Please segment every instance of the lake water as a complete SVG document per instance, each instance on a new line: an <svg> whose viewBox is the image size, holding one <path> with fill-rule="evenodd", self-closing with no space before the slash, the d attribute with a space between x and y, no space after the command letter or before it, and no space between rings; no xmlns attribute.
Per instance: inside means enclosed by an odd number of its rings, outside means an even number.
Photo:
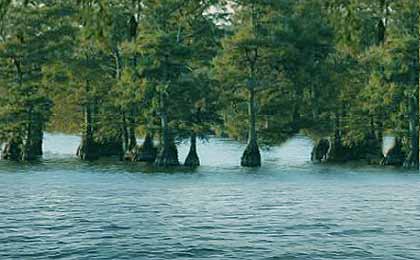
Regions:
<svg viewBox="0 0 420 260"><path fill-rule="evenodd" d="M244 146L233 141L216 139L198 146L203 166L194 171L155 172L141 165L106 161L91 163L79 162L73 155L80 138L60 135L47 135L45 143L45 161L26 165L0 161L0 259L251 259L420 259L420 174L417 172L352 165L339 166L313 165L308 161L313 142L302 136L297 136L281 146L263 152L264 164L261 169L243 169L237 166ZM185 159L187 145L180 145L180 159Z"/></svg>

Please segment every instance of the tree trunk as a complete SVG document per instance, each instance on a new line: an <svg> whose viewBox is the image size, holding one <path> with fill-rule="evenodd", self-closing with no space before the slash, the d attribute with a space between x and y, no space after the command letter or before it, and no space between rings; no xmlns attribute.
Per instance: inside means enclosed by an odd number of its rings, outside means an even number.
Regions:
<svg viewBox="0 0 420 260"><path fill-rule="evenodd" d="M42 149L43 143L43 136L44 138L43 129L43 122L36 121L34 126L33 133L33 151L35 156L39 157L43 155L43 147Z"/></svg>
<svg viewBox="0 0 420 260"><path fill-rule="evenodd" d="M77 155L80 159L89 161L98 159L98 153L97 153L93 135L94 131L93 124L93 112L94 110L90 101L90 91L89 82L86 82L86 89L87 101L84 108L85 125L85 129L82 138L81 144L78 149Z"/></svg>
<svg viewBox="0 0 420 260"><path fill-rule="evenodd" d="M196 144L196 140L197 138L195 133L193 133L191 134L190 143L190 149L187 157L184 163L184 166L190 167L192 168L200 166L200 161L197 153Z"/></svg>
<svg viewBox="0 0 420 260"><path fill-rule="evenodd" d="M158 167L174 167L179 166L178 153L177 148L175 144L173 139L171 137L171 139L167 141L163 144L161 149L156 159L155 164Z"/></svg>
<svg viewBox="0 0 420 260"><path fill-rule="evenodd" d="M22 157L22 140L19 138L13 138L7 142L4 146L1 155L1 159L3 160L16 161L20 161Z"/></svg>
<svg viewBox="0 0 420 260"><path fill-rule="evenodd" d="M261 167L261 157L259 149L257 140L256 125L256 112L255 95L256 95L254 86L249 88L249 100L248 104L249 122L249 126L248 143L246 148L241 159L241 166L246 167Z"/></svg>
<svg viewBox="0 0 420 260"><path fill-rule="evenodd" d="M418 114L419 116L418 109L418 102L416 96L409 97L409 130L410 150L408 156L404 163L404 168L412 168L419 169L419 131Z"/></svg>
<svg viewBox="0 0 420 260"><path fill-rule="evenodd" d="M4 145L1 155L1 159L4 160L16 161L20 161L22 160L23 148L23 142L21 134L15 132L13 137ZM16 80L17 84L21 87L23 83L23 77L20 63L17 59L13 59L13 61L16 71Z"/></svg>
<svg viewBox="0 0 420 260"><path fill-rule="evenodd" d="M388 22L389 10L389 3L385 0L380 0L380 9L381 7L380 13L383 15L380 15L377 27L378 28L377 35L377 45L382 45L385 43L386 39L387 28Z"/></svg>
<svg viewBox="0 0 420 260"><path fill-rule="evenodd" d="M23 151L21 160L26 161L34 160L33 155L31 152L32 126L32 108L29 108L28 111L28 115L26 127L25 132L25 136L23 142Z"/></svg>
<svg viewBox="0 0 420 260"><path fill-rule="evenodd" d="M160 114L161 124L162 138L161 136L162 141L160 151L155 161L155 165L159 167L166 167L179 166L178 154L176 146L173 139L170 134L168 123L168 118L166 104L164 94L161 90L160 95Z"/></svg>
<svg viewBox="0 0 420 260"><path fill-rule="evenodd" d="M28 116L27 120L28 120L26 127L26 135L23 141L22 157L21 160L26 161L32 161L38 159L42 156L42 142L43 136L42 123L39 119L35 117L33 112L33 108L28 109Z"/></svg>
<svg viewBox="0 0 420 260"><path fill-rule="evenodd" d="M409 96L408 105L409 130L410 150L406 159L403 166L406 168L410 168L419 169L419 99L419 86L417 86L413 94ZM412 84L415 85L419 83L419 57L420 53L418 53L415 58L412 62L411 79Z"/></svg>
<svg viewBox="0 0 420 260"><path fill-rule="evenodd" d="M153 136L151 133L147 133L145 137L144 143L140 146L134 157L134 161L147 162L151 163L155 162L157 154L157 150L154 145L153 140Z"/></svg>
<svg viewBox="0 0 420 260"><path fill-rule="evenodd" d="M122 134L122 147L124 155L126 155L129 151L130 153L129 142L129 137L127 123L126 117L124 112L122 112L122 124L121 128Z"/></svg>
<svg viewBox="0 0 420 260"><path fill-rule="evenodd" d="M336 162L343 161L345 156L345 152L342 144L341 135L342 135L341 128L341 116L339 111L335 111L334 130L334 135L333 139L330 143L330 147L327 156L326 160L329 162Z"/></svg>
<svg viewBox="0 0 420 260"><path fill-rule="evenodd" d="M403 164L405 160L406 156L403 150L403 146L400 137L396 137L394 143L391 148L387 151L386 152L384 157L380 164L383 166L396 166L401 167Z"/></svg>
<svg viewBox="0 0 420 260"><path fill-rule="evenodd" d="M133 113L130 113L130 114L127 120L128 122L127 132L128 136L128 150L130 151L136 148L137 144L135 129L136 131L135 122L135 121Z"/></svg>
<svg viewBox="0 0 420 260"><path fill-rule="evenodd" d="M312 115L312 119L315 123L318 120L319 112L318 95L316 87L314 83L311 83L311 95Z"/></svg>
<svg viewBox="0 0 420 260"><path fill-rule="evenodd" d="M377 165L380 164L383 159L383 149L382 141L383 143L382 136L382 128L377 131L379 127L380 126L377 127L375 123L375 119L373 115L371 115L370 118L370 128L371 128L368 134L367 134L365 142L362 143L362 147L360 147L363 152L359 153L362 156L361 160L364 156L368 163L369 164L373 164Z"/></svg>

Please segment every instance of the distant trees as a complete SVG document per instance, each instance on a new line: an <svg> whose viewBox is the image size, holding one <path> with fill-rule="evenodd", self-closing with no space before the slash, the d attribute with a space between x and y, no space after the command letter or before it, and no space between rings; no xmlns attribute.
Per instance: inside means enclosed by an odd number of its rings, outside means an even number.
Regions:
<svg viewBox="0 0 420 260"><path fill-rule="evenodd" d="M243 167L257 167L261 165L260 146L278 144L301 130L320 142L314 150L314 157L326 161L366 160L370 163L395 164L418 168L419 127L418 72L418 1L362 0L349 1L333 0L290 1L222 0L188 1L174 0L89 0L23 1L0 1L0 140L6 144L2 154L3 159L32 160L42 155L42 138L44 130L74 132L83 136L77 155L84 160L95 160L103 156L116 156L123 160L152 162L161 167L180 166L176 145L177 141L190 140L190 151L184 164L193 168L200 164L196 140L211 135L226 135L239 140L248 140L241 161ZM382 149L383 136L388 133L397 137L396 147L383 158ZM137 144L137 136L145 136L144 144ZM154 137L159 137L159 147L155 148Z"/></svg>
<svg viewBox="0 0 420 260"><path fill-rule="evenodd" d="M329 5L331 23L335 29L336 49L345 59L340 58L339 62L347 60L342 67L341 79L344 79L339 89L340 93L338 101L342 103L336 115L336 153L334 158L339 160L364 159L372 163L378 163L382 156L382 140L385 131L390 132L403 140L404 146L401 150L406 158L405 166L409 166L411 159L409 154L418 154L418 127L415 119L418 108L409 104L418 103L409 100L418 96L418 90L416 70L418 62L413 54L418 48L417 32L418 24L418 13L409 10L417 10L418 4L414 1L390 1L386 0L370 1L361 0L348 2L330 0ZM387 157L382 162L387 165ZM348 156L351 152L355 156ZM397 162L402 165L404 161ZM418 167L415 163L412 167ZM349 83L346 88L347 79Z"/></svg>

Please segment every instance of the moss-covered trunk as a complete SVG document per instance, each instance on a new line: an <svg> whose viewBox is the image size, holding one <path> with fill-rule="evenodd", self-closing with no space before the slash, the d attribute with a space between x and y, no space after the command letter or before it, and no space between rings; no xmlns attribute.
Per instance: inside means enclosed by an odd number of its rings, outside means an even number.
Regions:
<svg viewBox="0 0 420 260"><path fill-rule="evenodd" d="M256 94L255 87L251 86L249 89L248 111L249 117L249 126L248 143L246 148L242 156L241 161L241 166L246 167L261 167L261 157L257 139L256 126Z"/></svg>
<svg viewBox="0 0 420 260"><path fill-rule="evenodd" d="M197 138L195 133L192 133L190 139L190 149L188 154L184 163L184 166L191 167L196 167L200 166L200 161L197 152L196 141L197 143Z"/></svg>

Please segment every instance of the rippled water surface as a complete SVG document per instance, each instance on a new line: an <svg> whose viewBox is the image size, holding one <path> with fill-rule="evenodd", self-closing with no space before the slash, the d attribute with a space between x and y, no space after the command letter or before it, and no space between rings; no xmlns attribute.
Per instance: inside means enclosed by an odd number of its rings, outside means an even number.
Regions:
<svg viewBox="0 0 420 260"><path fill-rule="evenodd" d="M338 166L312 165L308 161L312 143L306 137L298 136L281 146L263 152L264 166L256 171L237 167L243 146L232 141L216 139L198 146L203 166L194 171L157 172L138 164L127 164L105 161L94 163L79 163L72 155L78 144L79 138L57 135L47 135L45 145L46 154L44 162L21 165L0 161L0 259L265 259L420 259L420 174L394 169L372 168L352 165ZM186 145L180 145L180 158L184 159L187 149Z"/></svg>

